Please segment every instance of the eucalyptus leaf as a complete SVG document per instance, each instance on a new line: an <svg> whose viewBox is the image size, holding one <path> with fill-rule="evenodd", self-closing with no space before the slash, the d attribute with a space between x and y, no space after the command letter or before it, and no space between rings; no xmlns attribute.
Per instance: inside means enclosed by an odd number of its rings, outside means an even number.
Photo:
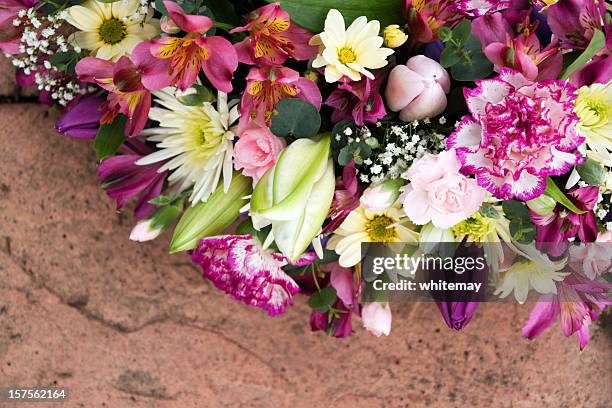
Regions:
<svg viewBox="0 0 612 408"><path fill-rule="evenodd" d="M598 186L602 185L605 179L606 174L604 169L599 162L589 158L581 165L576 168L577 171L583 181L590 185L594 186Z"/></svg>
<svg viewBox="0 0 612 408"><path fill-rule="evenodd" d="M452 39L460 44L465 44L470 37L471 31L471 22L467 19L463 19L452 31Z"/></svg>
<svg viewBox="0 0 612 408"><path fill-rule="evenodd" d="M178 99L183 105L190 106L201 106L205 102L212 102L215 97L212 91L206 87L205 87L196 83L193 87L196 92L185 95L178 98Z"/></svg>
<svg viewBox="0 0 612 408"><path fill-rule="evenodd" d="M337 294L336 289L331 286L327 286L319 291L312 294L308 300L308 304L311 308L315 309L320 312L324 312L329 310L337 300Z"/></svg>
<svg viewBox="0 0 612 408"><path fill-rule="evenodd" d="M321 118L316 108L312 105L300 99L294 98L288 98L280 101L277 105L273 114L270 129L276 136L280 137L311 138L317 135L321 126Z"/></svg>
<svg viewBox="0 0 612 408"><path fill-rule="evenodd" d="M448 68L452 66L461 62L461 55L460 50L449 44L443 50L440 56L440 63L443 67Z"/></svg>
<svg viewBox="0 0 612 408"><path fill-rule="evenodd" d="M118 115L112 124L103 124L98 131L94 143L94 148L100 160L115 154L122 143L125 140L124 131L127 118L123 115Z"/></svg>
<svg viewBox="0 0 612 408"><path fill-rule="evenodd" d="M472 81L488 77L493 71L493 65L482 52L481 48L481 44L478 38L470 34L470 37L465 45L465 50L468 54L468 58L463 60L459 63L452 66L451 71L453 78L459 81Z"/></svg>
<svg viewBox="0 0 612 408"><path fill-rule="evenodd" d="M365 16L370 20L379 20L382 28L392 24L397 24L401 25L406 24L402 15L402 11L404 4L404 0L279 0L283 9L289 13L292 21L314 33L319 33L323 31L324 23L327 14L330 9L337 9L344 17L347 26L360 16ZM265 0L272 4L277 0Z"/></svg>

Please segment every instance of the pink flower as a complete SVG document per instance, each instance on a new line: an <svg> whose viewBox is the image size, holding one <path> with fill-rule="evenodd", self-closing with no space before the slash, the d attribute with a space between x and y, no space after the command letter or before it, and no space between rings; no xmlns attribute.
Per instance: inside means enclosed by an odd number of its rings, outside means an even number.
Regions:
<svg viewBox="0 0 612 408"><path fill-rule="evenodd" d="M434 226L443 229L449 228L467 218L479 209L486 195L485 190L479 187L475 180L467 178L459 172L461 165L453 150L449 150L436 155L428 154L414 163L407 172L405 176L411 182L404 190L401 198L404 210L409 218L416 224L423 225L431 221Z"/></svg>
<svg viewBox="0 0 612 408"><path fill-rule="evenodd" d="M444 26L451 27L462 18L457 8L456 0L405 0L404 15L410 28L410 40L412 44L425 44L436 40L439 29Z"/></svg>
<svg viewBox="0 0 612 408"><path fill-rule="evenodd" d="M575 88L564 81L547 81L535 83L528 80L520 73L509 69L502 69L499 77L488 80L477 81L478 86L475 90L465 89L464 94L471 115L464 117L457 129L447 140L448 148L454 148L466 174L476 174L478 184L488 190L497 198L507 200L515 198L526 201L541 195L545 189L547 176L564 174L581 161L583 156L575 150L585 140L576 133L575 126L579 119L574 112Z"/></svg>
<svg viewBox="0 0 612 408"><path fill-rule="evenodd" d="M496 12L505 8L508 8L511 4L511 0L458 0L457 10L462 14L469 17L475 17Z"/></svg>
<svg viewBox="0 0 612 408"><path fill-rule="evenodd" d="M586 186L574 189L567 194L570 201L579 209L586 212L583 214L577 214L568 210L560 204L557 204L553 211L549 214L545 215L540 215L530 210L531 218L536 227L536 247L541 250L553 256L559 256L563 254L569 245L568 239L578 236L581 242L594 242L597 236L597 228L595 215L593 210L597 202L599 192L599 188L595 186Z"/></svg>
<svg viewBox="0 0 612 408"><path fill-rule="evenodd" d="M137 201L134 210L136 217L140 219L145 218L152 214L157 208L148 202L160 195L168 172L157 172L164 162L143 166L139 166L134 163L152 152L152 149L134 138L125 142L120 148L120 154L102 160L97 169L99 179L106 191L107 195L116 201L117 210L122 209L130 199L136 197Z"/></svg>
<svg viewBox="0 0 612 408"><path fill-rule="evenodd" d="M498 70L503 67L509 67L517 70L530 80L556 79L562 69L563 59L558 40L554 39L546 48L542 49L539 38L536 33L539 23L539 19L531 23L529 10L518 13L514 10L509 10L504 12L492 14L477 18L473 24L474 34L480 39L484 53L490 61L494 63Z"/></svg>
<svg viewBox="0 0 612 408"><path fill-rule="evenodd" d="M324 104L334 108L332 115L332 122L335 123L345 119L353 119L357 125L364 126L366 123L373 124L386 115L384 103L379 91L384 76L381 76L373 81L366 77L357 82L347 83L342 83L332 93L325 102Z"/></svg>
<svg viewBox="0 0 612 408"><path fill-rule="evenodd" d="M563 282L557 282L557 295L542 295L532 311L528 321L522 330L522 334L531 340L535 338L554 323L560 315L563 334L568 337L575 333L578 338L581 351L585 348L588 343L590 336L589 326L603 311L607 305L612 304L608 292L612 289L612 285L604 281L597 281L589 280L576 274L572 274L565 278Z"/></svg>
<svg viewBox="0 0 612 408"><path fill-rule="evenodd" d="M192 261L201 267L205 277L212 281L217 288L230 295L235 300L241 301L250 306L262 308L266 310L271 317L284 313L287 306L293 304L293 296L301 290L293 279L284 272L282 266L288 265L288 260L284 256L264 250L257 241L253 239L251 235L226 235L215 237L205 238L201 240L198 246L192 253ZM314 260L315 254L309 253L297 262L299 266L307 265Z"/></svg>
<svg viewBox="0 0 612 408"><path fill-rule="evenodd" d="M265 172L275 164L278 157L286 145L285 140L275 136L268 128L252 122L242 132L238 141L235 145L233 153L234 157L234 162L237 170L243 169L242 173L246 176L253 178L254 184L263 176Z"/></svg>
<svg viewBox="0 0 612 408"><path fill-rule="evenodd" d="M366 303L363 307L361 313L362 321L364 328L374 335L378 337L383 335L387 336L390 334L392 321L392 315L390 305L377 302L373 302L371 303Z"/></svg>
<svg viewBox="0 0 612 408"><path fill-rule="evenodd" d="M238 59L233 45L223 37L217 36L208 37L204 34L214 26L212 20L206 16L190 15L186 14L180 5L172 1L163 1L174 24L187 33L183 38L169 36L156 40L151 48L151 53L157 58L170 61L170 71L174 84L181 89L185 90L194 84L200 71L203 69L208 79L216 89L228 93L233 89L231 82L234 73L238 66Z"/></svg>
<svg viewBox="0 0 612 408"><path fill-rule="evenodd" d="M126 115L128 119L125 131L126 135L131 137L139 135L146 123L151 104L151 90L161 89L169 85L170 79L167 75L167 63L155 59L149 52L151 42L142 42L132 51L132 60L125 56L120 58L116 63L94 57L85 57L76 64L76 73L81 81L96 83L101 87L109 92L106 104L106 112L99 123L112 123L119 113Z"/></svg>
<svg viewBox="0 0 612 408"><path fill-rule="evenodd" d="M606 23L606 2L599 0L563 0L551 6L548 10L548 23L553 33L558 37L565 48L572 49L583 49L587 47L591 40L596 30L600 30Z"/></svg>
<svg viewBox="0 0 612 408"><path fill-rule="evenodd" d="M594 243L581 243L577 245L572 245L569 250L570 256L570 261L574 269L582 273L591 280L594 280L600 276L612 272L612 259L610 258L609 245L612 241L612 231L607 231L599 233Z"/></svg>
<svg viewBox="0 0 612 408"><path fill-rule="evenodd" d="M402 179L394 179L392 180L387 180L378 184L372 185L365 190L360 198L360 203L362 207L370 211L383 211L394 205L400 194L400 190L404 183Z"/></svg>
<svg viewBox="0 0 612 408"><path fill-rule="evenodd" d="M299 98L320 109L322 100L321 94L318 87L310 80L300 77L298 72L286 67L268 67L252 67L247 77L247 87L241 99L241 111L240 128L244 129L250 121L255 121L262 125L270 126L273 109L279 101L286 98Z"/></svg>
<svg viewBox="0 0 612 408"><path fill-rule="evenodd" d="M331 220L323 229L323 234L327 234L338 228L346 218L350 212L359 207L360 203L361 188L359 186L356 176L356 171L355 162L352 161L344 167L342 179L337 182L331 207L328 216Z"/></svg>
<svg viewBox="0 0 612 408"><path fill-rule="evenodd" d="M230 33L235 33L248 31L249 35L246 39L235 45L239 61L249 65L282 65L288 57L297 60L307 60L317 54L317 48L308 44L312 33L292 23L287 12L282 9L279 3L273 3L260 8L253 12L245 26L233 29Z"/></svg>
<svg viewBox="0 0 612 408"><path fill-rule="evenodd" d="M450 78L446 70L437 62L422 55L418 55L409 59L406 65L398 65L390 73L385 95L387 104L392 111L400 113L400 119L405 122L433 117L443 112L447 105L446 93L450 92Z"/></svg>

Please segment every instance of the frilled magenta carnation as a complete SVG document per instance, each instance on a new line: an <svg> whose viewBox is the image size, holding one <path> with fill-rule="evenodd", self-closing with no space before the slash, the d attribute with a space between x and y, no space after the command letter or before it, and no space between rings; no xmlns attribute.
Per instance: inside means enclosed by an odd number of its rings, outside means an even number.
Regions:
<svg viewBox="0 0 612 408"><path fill-rule="evenodd" d="M264 250L257 241L249 235L227 235L202 239L192 254L192 261L201 267L205 277L211 280L217 288L226 292L235 300L241 301L248 305L265 309L270 316L275 316L283 313L288 305L293 304L293 295L299 292L299 288L295 281L282 270L282 266L289 264L287 259L281 255ZM297 262L301 265L310 263L315 257L308 254Z"/></svg>
<svg viewBox="0 0 612 408"><path fill-rule="evenodd" d="M459 124L456 132L449 137L447 144L449 148L455 148L464 172L477 175L478 184L492 193L496 198L508 200L514 198L527 201L540 195L545 191L547 176L564 174L581 161L583 156L575 149L585 141L575 130L579 117L573 112L576 89L564 81L531 82L519 73L509 69L502 69L500 76L494 79L479 81L476 89L463 92L471 115L466 116Z"/></svg>

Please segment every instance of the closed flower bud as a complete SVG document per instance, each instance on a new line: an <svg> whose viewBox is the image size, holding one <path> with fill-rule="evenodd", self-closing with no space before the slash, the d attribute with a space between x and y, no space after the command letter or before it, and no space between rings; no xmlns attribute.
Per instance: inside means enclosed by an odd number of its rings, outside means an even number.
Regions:
<svg viewBox="0 0 612 408"><path fill-rule="evenodd" d="M181 30L171 18L167 16L163 16L160 21L160 27L163 32L169 34L175 34L181 31Z"/></svg>
<svg viewBox="0 0 612 408"><path fill-rule="evenodd" d="M385 28L383 32L384 41L384 45L389 48L397 48L401 46L408 40L408 36L401 30L399 25L390 25Z"/></svg>
<svg viewBox="0 0 612 408"><path fill-rule="evenodd" d="M131 232L129 238L130 240L138 242L144 242L153 240L161 234L162 230L157 228L153 227L153 223L151 219L138 222Z"/></svg>
<svg viewBox="0 0 612 408"><path fill-rule="evenodd" d="M388 180L379 184L373 185L366 189L360 199L361 206L370 211L383 211L393 206L400 194L400 188L404 183L400 178L395 180Z"/></svg>
<svg viewBox="0 0 612 408"><path fill-rule="evenodd" d="M556 205L556 201L552 198L547 195L543 194L538 197L534 199L527 201L527 205L529 209L539 215L544 216L550 214L554 209Z"/></svg>
<svg viewBox="0 0 612 408"><path fill-rule="evenodd" d="M366 303L363 307L361 312L363 325L369 332L378 337L384 335L388 336L391 330L392 316L391 309L388 303L371 302L373 303Z"/></svg>

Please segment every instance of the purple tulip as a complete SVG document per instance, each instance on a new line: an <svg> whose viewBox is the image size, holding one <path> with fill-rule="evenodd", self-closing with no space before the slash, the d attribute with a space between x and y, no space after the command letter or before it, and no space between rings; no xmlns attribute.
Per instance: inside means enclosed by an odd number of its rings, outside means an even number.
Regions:
<svg viewBox="0 0 612 408"><path fill-rule="evenodd" d="M98 177L105 187L107 194L116 201L118 211L133 197L137 197L137 202L135 208L135 216L140 219L148 217L157 209L148 202L161 194L167 172L159 173L158 170L165 162L142 166L134 164L137 160L150 153L151 149L141 142L136 140L129 140L121 147L121 154L104 159L98 167Z"/></svg>
<svg viewBox="0 0 612 408"><path fill-rule="evenodd" d="M68 108L64 114L55 125L56 130L60 133L78 139L85 139L90 140L95 138L100 125L99 121L105 112L99 107L105 102L105 98L94 95L90 95L82 98Z"/></svg>
<svg viewBox="0 0 612 408"><path fill-rule="evenodd" d="M436 303L441 313L444 320L448 327L454 330L461 331L467 326L480 303L478 302L451 302L441 301Z"/></svg>

